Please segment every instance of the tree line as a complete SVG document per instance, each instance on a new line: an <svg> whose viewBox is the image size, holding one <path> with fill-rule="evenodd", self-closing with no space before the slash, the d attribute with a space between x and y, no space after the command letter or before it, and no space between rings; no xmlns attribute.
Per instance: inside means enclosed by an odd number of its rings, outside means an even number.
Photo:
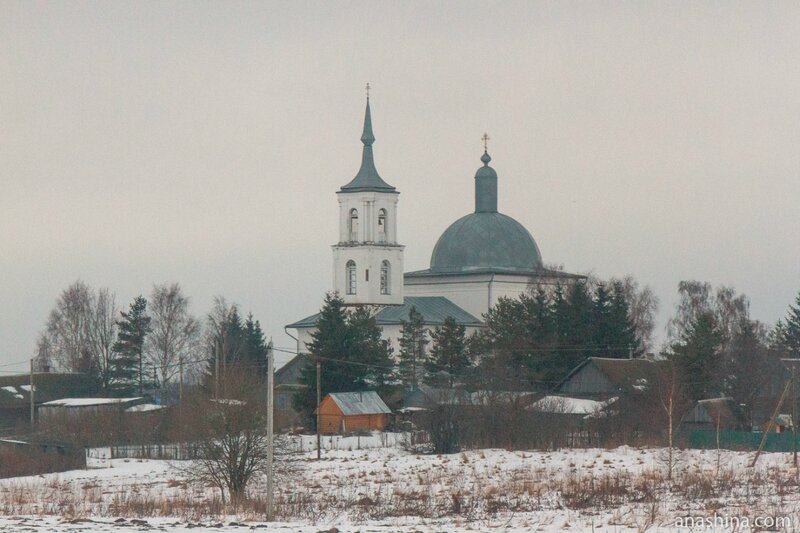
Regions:
<svg viewBox="0 0 800 533"><path fill-rule="evenodd" d="M326 296L317 327L308 346L311 358L322 363L321 393L376 389L391 397L424 385L439 388L462 388L468 390L551 391L587 357L635 358L645 356L674 364L683 394L689 401L712 397L729 397L739 404L753 405L757 396L769 396L782 375L781 357L800 357L800 294L786 317L771 328L750 317L748 297L725 285L714 289L708 282L684 281L679 284L680 301L668 326L668 341L655 353L652 338L658 301L650 289L629 278L604 281L591 278L563 286L535 287L516 298L501 298L483 317L486 326L467 336L465 327L451 318L432 328L415 308L402 324L396 355L367 307L348 309L336 294ZM301 382L308 386L295 397L295 407L307 413L312 412L316 401L316 368L310 363L301 372Z"/></svg>
<svg viewBox="0 0 800 533"><path fill-rule="evenodd" d="M186 384L197 384L216 394L221 393L219 375L238 370L265 378L267 345L259 322L250 314L243 318L238 306L227 302L223 297L216 297L210 311L201 319L189 312L190 300L177 282L154 285L149 297L137 296L124 311L117 306L115 294L107 289L95 290L82 281L75 281L59 295L37 340L34 360L37 371L79 372L94 377L99 392L109 395L122 396L175 389L181 373Z"/></svg>
<svg viewBox="0 0 800 533"><path fill-rule="evenodd" d="M370 309L365 307L348 308L337 294L328 294L323 304L316 330L307 346L312 360L320 361L323 367L320 384L322 393L375 389L387 396L397 396L425 385L436 388L484 390L545 390L587 356L628 357L640 355L650 343L657 301L648 288L641 289L633 279L607 281L589 280L552 288L537 287L515 299L503 298L483 316L485 326L467 336L467 328L451 317L434 327L428 326L419 311L412 307L406 320L402 321L396 355L388 340L384 339ZM300 380L307 387L295 396L295 408L310 415L316 404L316 367L309 363L302 370Z"/></svg>

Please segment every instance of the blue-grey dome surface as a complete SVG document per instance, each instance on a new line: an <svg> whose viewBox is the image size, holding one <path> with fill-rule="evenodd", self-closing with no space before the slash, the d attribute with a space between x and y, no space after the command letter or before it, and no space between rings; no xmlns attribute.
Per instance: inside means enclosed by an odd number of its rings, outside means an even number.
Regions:
<svg viewBox="0 0 800 533"><path fill-rule="evenodd" d="M446 229L439 239L433 251L431 259L431 271L442 272L495 271L524 272L532 272L542 268L542 259L538 247L530 233L512 217L496 212L474 212L459 219Z"/></svg>

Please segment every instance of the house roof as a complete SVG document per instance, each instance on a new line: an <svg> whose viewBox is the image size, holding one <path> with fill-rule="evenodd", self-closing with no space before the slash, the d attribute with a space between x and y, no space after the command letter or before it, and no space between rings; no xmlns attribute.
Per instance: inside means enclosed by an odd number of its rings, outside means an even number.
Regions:
<svg viewBox="0 0 800 533"><path fill-rule="evenodd" d="M308 354L297 354L274 373L274 381L275 385L295 385L300 383L301 374L303 369L311 360Z"/></svg>
<svg viewBox="0 0 800 533"><path fill-rule="evenodd" d="M562 380L557 389L561 389L572 377L586 366L591 364L596 366L607 378L612 384L618 387L631 386L639 390L644 390L648 385L658 367L659 362L648 359L630 359L595 357L589 357L577 366Z"/></svg>
<svg viewBox="0 0 800 533"><path fill-rule="evenodd" d="M329 397L335 402L345 416L379 414L389 414L392 412L375 391L368 391L364 392L349 392L329 393Z"/></svg>
<svg viewBox="0 0 800 533"><path fill-rule="evenodd" d="M729 397L721 397L719 398L711 398L698 400L695 404L683 417L682 423L699 424L713 424L719 421L722 426L727 426L731 424L743 423L745 419L742 411L733 399Z"/></svg>
<svg viewBox="0 0 800 533"><path fill-rule="evenodd" d="M409 296L404 298L403 304L385 306L380 309L374 317L379 326L398 325L404 321L408 321L411 308L414 307L422 315L424 324L435 326L442 325L447 317L453 317L458 324L466 326L482 326L483 322L448 299L440 296L419 296L413 297ZM296 329L315 328L321 314L317 313L285 327Z"/></svg>
<svg viewBox="0 0 800 533"><path fill-rule="evenodd" d="M97 383L90 376L80 373L34 373L34 399L37 405L61 398L86 396L97 394ZM0 408L28 408L30 403L30 374L0 376Z"/></svg>
<svg viewBox="0 0 800 533"><path fill-rule="evenodd" d="M104 405L124 404L133 403L142 400L142 397L133 397L131 398L64 398L43 403L41 406L52 407L80 407Z"/></svg>

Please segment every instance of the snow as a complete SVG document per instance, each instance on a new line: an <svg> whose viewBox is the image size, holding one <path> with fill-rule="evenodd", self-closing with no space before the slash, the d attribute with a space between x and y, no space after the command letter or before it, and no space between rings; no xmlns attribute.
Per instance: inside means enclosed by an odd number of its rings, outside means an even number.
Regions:
<svg viewBox="0 0 800 533"><path fill-rule="evenodd" d="M797 520L800 516L800 495L796 484L777 484L776 474L790 475L791 453L764 453L754 469L748 468L753 453L691 450L675 452L681 475L713 480L713 495L699 496L703 483L689 484L687 492L655 493L656 500L628 497L621 501L582 507L567 503L568 488L581 497L582 480L612 481L638 476L632 487L663 475L665 448L570 449L546 451L477 450L448 455L414 455L396 446L369 449L324 451L319 462L314 450L294 455L296 471L290 482L278 481L278 498L309 496L332 507L310 507L304 516L290 516L268 525L270 531L314 533L335 527L343 533L474 532L478 531L564 533L632 533L636 531L678 531L675 520L687 516L786 516ZM245 511L223 516L208 516L207 511L181 511L177 502L190 501L199 509L218 494L213 488L188 481L179 461L105 459L103 468L0 480L0 531L102 531L127 532L156 529L172 533L215 530L244 531L268 526L262 521L251 518ZM153 516L133 516L140 508L134 505L122 515L116 511L124 501L151 502ZM750 476L741 493L724 489L725 483ZM441 512L456 499L461 502L460 514ZM492 502L500 510L488 511L474 503L480 499ZM256 480L253 494L263 494L263 480ZM162 509L177 509L178 515L162 516ZM766 480L761 486L752 482L759 476ZM207 513L196 517L192 512Z"/></svg>
<svg viewBox="0 0 800 533"><path fill-rule="evenodd" d="M224 405L245 405L246 402L240 400L234 399L213 399L210 401Z"/></svg>
<svg viewBox="0 0 800 533"><path fill-rule="evenodd" d="M141 404L139 405L133 406L124 410L127 412L147 412L159 410L164 408L165 406L154 404Z"/></svg>
<svg viewBox="0 0 800 533"><path fill-rule="evenodd" d="M545 396L530 406L530 409L543 412L552 413L573 414L584 415L597 413L615 401L617 398L612 398L606 401L599 401L560 396Z"/></svg>
<svg viewBox="0 0 800 533"><path fill-rule="evenodd" d="M24 399L24 396L20 394L18 390L13 386L5 386L1 388L11 394L16 398L20 399Z"/></svg>
<svg viewBox="0 0 800 533"><path fill-rule="evenodd" d="M143 399L140 397L133 398L66 398L52 401L41 404L43 406L66 407L76 407L102 405L107 405L133 402Z"/></svg>

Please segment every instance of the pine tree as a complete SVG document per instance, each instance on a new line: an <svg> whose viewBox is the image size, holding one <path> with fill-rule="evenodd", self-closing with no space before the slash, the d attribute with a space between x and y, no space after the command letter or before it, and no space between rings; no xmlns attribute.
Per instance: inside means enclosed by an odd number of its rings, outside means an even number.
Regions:
<svg viewBox="0 0 800 533"><path fill-rule="evenodd" d="M597 325L595 330L598 335L595 342L600 354L604 357L626 358L632 356L640 356L642 352L641 341L637 338L635 327L631 319L628 303L625 296L624 288L620 282L615 282L610 293L606 312L600 317L595 318ZM598 304L599 296L595 301L596 309Z"/></svg>
<svg viewBox="0 0 800 533"><path fill-rule="evenodd" d="M398 375L403 385L406 390L414 390L422 380L423 368L423 363L425 359L425 347L428 343L422 316L413 305L408 315L410 319L401 321L401 335L399 339L400 350L399 355Z"/></svg>
<svg viewBox="0 0 800 533"><path fill-rule="evenodd" d="M391 380L393 369L390 344L381 338L381 330L366 308L362 308L349 312L345 309L344 302L336 293L326 295L315 330L311 335L312 341L307 345L310 353L309 362L301 371L300 382L306 386L304 390L296 394L293 400L295 408L310 416L316 407L316 361L321 363L321 381L320 386L323 397L330 392L354 392L384 387Z"/></svg>
<svg viewBox="0 0 800 533"><path fill-rule="evenodd" d="M389 341L381 338L382 331L368 307L359 307L349 313L347 324L350 334L351 353L349 358L355 363L357 378L354 384L355 390L376 389L381 390L394 379L395 367L392 355L392 349Z"/></svg>
<svg viewBox="0 0 800 533"><path fill-rule="evenodd" d="M138 296L130 305L129 313L121 312L122 320L117 322L118 330L117 342L113 346L113 356L110 363L110 370L111 378L110 389L116 395L123 396L133 394L138 390L139 395L143 393L145 382L144 370L142 357L144 342L149 330L150 318L146 313L147 300L142 296Z"/></svg>
<svg viewBox="0 0 800 533"><path fill-rule="evenodd" d="M565 308L557 316L557 326L560 330L560 339L559 348L561 355L557 366L553 368L550 380L555 381L563 377L572 369L589 357L598 355L597 347L594 343L595 331L595 305L585 282L580 281L569 287L566 297Z"/></svg>
<svg viewBox="0 0 800 533"><path fill-rule="evenodd" d="M790 305L787 316L776 325L776 335L777 347L786 354L789 358L800 358L800 293L796 296L795 305Z"/></svg>
<svg viewBox="0 0 800 533"><path fill-rule="evenodd" d="M215 307L208 316L209 335L208 340L208 353L207 364L204 377L204 386L207 390L223 396L227 394L227 380L237 380L236 374L240 372L246 374L254 371L254 367L248 365L247 354L248 342L246 328L241 319L238 308L235 304L229 306L221 297L215 304ZM218 377L220 390L216 391L217 383Z"/></svg>
<svg viewBox="0 0 800 533"><path fill-rule="evenodd" d="M474 364L468 349L465 326L457 324L454 318L448 316L441 327L437 327L431 334L432 344L429 359L425 362L426 376L426 382L433 386L453 388L456 383L464 381Z"/></svg>
<svg viewBox="0 0 800 533"><path fill-rule="evenodd" d="M719 356L722 345L722 337L718 329L713 313L709 312L702 312L692 321L679 340L672 347L671 357L680 371L688 392L692 400L700 400L715 392L711 390L713 376L719 362Z"/></svg>
<svg viewBox="0 0 800 533"><path fill-rule="evenodd" d="M267 344L262 330L259 321L254 319L251 312L244 323L243 336L243 353L242 362L248 372L257 372L260 381L265 381L267 373Z"/></svg>

